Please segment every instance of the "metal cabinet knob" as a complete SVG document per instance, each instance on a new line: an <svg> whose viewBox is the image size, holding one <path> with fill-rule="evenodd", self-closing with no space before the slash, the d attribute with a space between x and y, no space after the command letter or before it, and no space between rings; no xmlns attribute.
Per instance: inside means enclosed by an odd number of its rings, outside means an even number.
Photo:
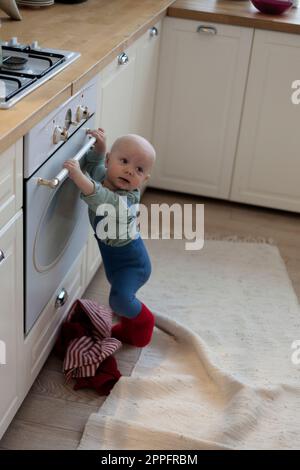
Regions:
<svg viewBox="0 0 300 470"><path fill-rule="evenodd" d="M1 249L0 251L0 264L5 258L5 256L3 251Z"/></svg>
<svg viewBox="0 0 300 470"><path fill-rule="evenodd" d="M126 53L123 53L118 56L118 64L120 65L124 65L128 63L129 59Z"/></svg>
<svg viewBox="0 0 300 470"><path fill-rule="evenodd" d="M62 288L56 299L55 304L55 308L59 308L63 306L65 304L68 299L68 295L67 291L63 288Z"/></svg>
<svg viewBox="0 0 300 470"><path fill-rule="evenodd" d="M197 27L197 32L199 33L203 33L212 35L216 35L217 33L217 29L215 27L211 26L205 26L201 25Z"/></svg>
<svg viewBox="0 0 300 470"><path fill-rule="evenodd" d="M155 26L151 28L150 31L150 37L153 37L158 36L158 30Z"/></svg>

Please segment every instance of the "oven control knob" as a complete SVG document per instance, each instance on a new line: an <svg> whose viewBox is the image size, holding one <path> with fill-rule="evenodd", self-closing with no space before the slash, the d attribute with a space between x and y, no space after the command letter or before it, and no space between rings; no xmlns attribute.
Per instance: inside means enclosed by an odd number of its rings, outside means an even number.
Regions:
<svg viewBox="0 0 300 470"><path fill-rule="evenodd" d="M34 41L30 44L32 45L30 46L32 50L39 50L41 49L38 43L38 41Z"/></svg>
<svg viewBox="0 0 300 470"><path fill-rule="evenodd" d="M77 126L78 124L78 122L72 120L72 110L69 108L66 113L65 118L65 128L67 131L70 127L71 126Z"/></svg>
<svg viewBox="0 0 300 470"><path fill-rule="evenodd" d="M20 45L18 41L17 37L13 37L9 40L8 45L8 46L15 47L19 46Z"/></svg>
<svg viewBox="0 0 300 470"><path fill-rule="evenodd" d="M81 105L77 107L76 114L76 121L79 122L84 119L87 119L90 115L89 111L87 106L81 106Z"/></svg>
<svg viewBox="0 0 300 470"><path fill-rule="evenodd" d="M68 133L67 129L57 126L56 126L54 130L53 137L53 142L54 144L58 144L61 141L66 141L68 138Z"/></svg>

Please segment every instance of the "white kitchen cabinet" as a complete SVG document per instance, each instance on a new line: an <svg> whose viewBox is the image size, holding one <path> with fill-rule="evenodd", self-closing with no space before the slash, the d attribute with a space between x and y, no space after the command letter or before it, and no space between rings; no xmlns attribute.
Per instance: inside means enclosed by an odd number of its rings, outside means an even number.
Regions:
<svg viewBox="0 0 300 470"><path fill-rule="evenodd" d="M300 212L300 194L299 175L300 171L299 142L300 105L293 104L291 98L293 91L291 87L294 80L299 79L300 61L300 35L259 30L255 31L245 103L237 152L231 195L231 200L293 211Z"/></svg>
<svg viewBox="0 0 300 470"><path fill-rule="evenodd" d="M21 351L18 363L19 367L19 374L22 381L22 398L23 400L50 353L54 345L59 332L59 327L64 320L74 301L82 296L85 289L86 249L86 245L74 261L73 265L58 287L29 333L21 342L20 351ZM67 302L58 308L55 304L58 295L63 288L67 294Z"/></svg>
<svg viewBox="0 0 300 470"><path fill-rule="evenodd" d="M5 151L0 154L0 229L9 221L22 206L22 182L23 174L22 176L23 164L23 139L21 139Z"/></svg>
<svg viewBox="0 0 300 470"><path fill-rule="evenodd" d="M150 28L101 72L99 83L100 106L96 116L97 126L105 128L108 138L108 149L117 137L129 133L137 133L152 141L153 118L157 77L161 28L161 20Z"/></svg>
<svg viewBox="0 0 300 470"><path fill-rule="evenodd" d="M22 211L19 211L5 226L0 229L0 297L1 301L0 314L0 426L0 439L9 424L18 408L22 399L20 387L20 383L22 372L19 367L18 358L18 343L23 331L23 252Z"/></svg>
<svg viewBox="0 0 300 470"><path fill-rule="evenodd" d="M231 179L249 60L253 30L248 28L180 19L166 18L164 22L154 125L154 142L157 152L157 162L148 186L222 198L229 198Z"/></svg>
<svg viewBox="0 0 300 470"><path fill-rule="evenodd" d="M101 96L100 105L99 121L96 125L105 129L107 136L107 145L109 150L115 140L122 135L130 132L131 112L134 89L135 66L136 56L136 48L134 44L121 54L101 72L100 89L99 96Z"/></svg>
<svg viewBox="0 0 300 470"><path fill-rule="evenodd" d="M153 26L136 41L136 58L134 84L134 91L132 100L131 119L130 132L141 135L150 141L153 139L153 119L158 69L160 45L160 41L162 29L162 22L160 21Z"/></svg>

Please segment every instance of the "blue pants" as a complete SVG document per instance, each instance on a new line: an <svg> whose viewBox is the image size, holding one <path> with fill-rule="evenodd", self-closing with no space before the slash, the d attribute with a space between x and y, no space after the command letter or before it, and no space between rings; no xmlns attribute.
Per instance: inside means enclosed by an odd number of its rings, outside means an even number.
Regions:
<svg viewBox="0 0 300 470"><path fill-rule="evenodd" d="M140 313L142 306L141 302L137 299L135 295L139 288L143 286L149 278L151 273L151 264L147 250L141 237L136 238L126 245L120 247L110 246L104 243L95 235L98 243L102 258L106 275L108 280L111 285L111 289L109 299L110 306L117 315L124 316L128 318L134 318Z"/></svg>

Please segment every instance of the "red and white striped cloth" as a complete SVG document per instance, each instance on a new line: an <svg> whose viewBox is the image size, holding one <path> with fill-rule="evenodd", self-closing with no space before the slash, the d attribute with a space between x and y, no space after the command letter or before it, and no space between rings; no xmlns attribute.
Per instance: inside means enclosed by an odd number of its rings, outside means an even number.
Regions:
<svg viewBox="0 0 300 470"><path fill-rule="evenodd" d="M108 307L100 305L93 301L86 299L76 300L72 306L65 322L78 322L83 324L88 332L88 335L73 339L68 346L65 356L63 365L63 369L67 379L74 378L95 376L97 370L100 364L109 356L118 350L122 344L119 340L111 337L112 319L112 310Z"/></svg>

